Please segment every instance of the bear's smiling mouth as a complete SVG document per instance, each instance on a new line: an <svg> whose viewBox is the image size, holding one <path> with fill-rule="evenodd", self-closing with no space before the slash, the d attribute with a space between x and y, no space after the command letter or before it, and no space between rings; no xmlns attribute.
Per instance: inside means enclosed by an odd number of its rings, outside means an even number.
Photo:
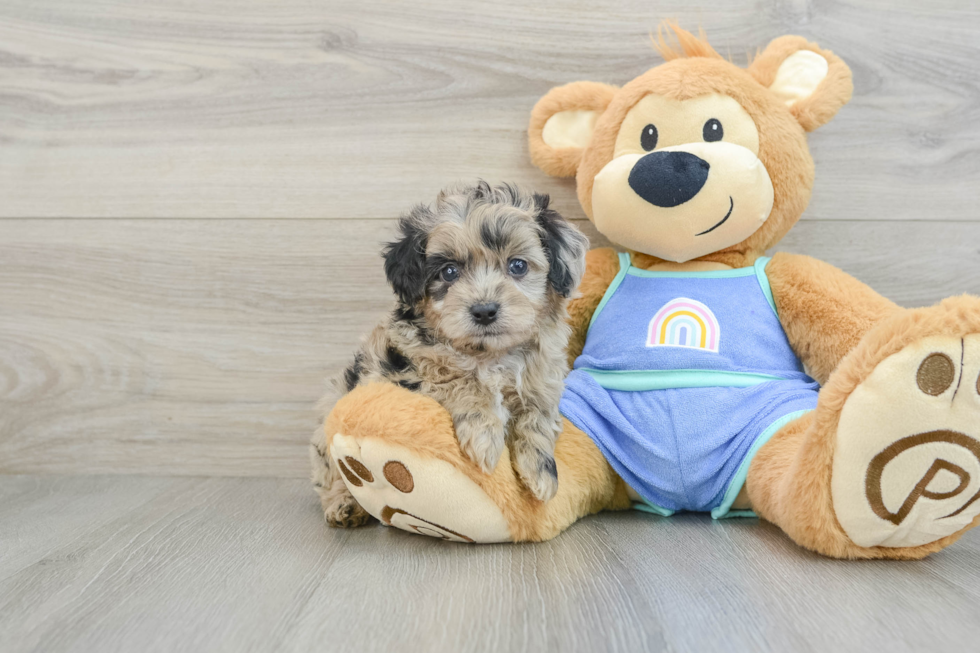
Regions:
<svg viewBox="0 0 980 653"><path fill-rule="evenodd" d="M709 233L719 227L727 221L731 215L733 210L733 199L730 195L730 206L729 210L722 220L710 228L706 230L694 235L697 236L704 235Z"/></svg>

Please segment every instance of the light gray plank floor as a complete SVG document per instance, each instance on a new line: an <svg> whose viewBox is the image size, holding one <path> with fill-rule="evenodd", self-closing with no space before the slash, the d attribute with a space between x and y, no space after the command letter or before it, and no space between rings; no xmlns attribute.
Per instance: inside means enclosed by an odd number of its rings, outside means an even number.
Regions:
<svg viewBox="0 0 980 653"><path fill-rule="evenodd" d="M376 255L397 214L457 177L517 180L553 195L555 205L603 245L576 202L573 181L549 179L530 164L525 128L532 104L551 86L583 78L621 84L658 62L647 35L663 17L705 28L717 49L738 63L778 34L800 33L839 53L854 70L855 97L836 119L810 137L818 174L810 209L778 248L826 259L905 306L927 305L953 293L980 293L980 4L958 0L734 0L725 4L676 0L324 1L266 0L0 0L0 473L69 476L0 476L0 653L80 651L707 651L970 651L980 649L980 533L928 560L915 563L844 563L810 555L764 524L614 513L588 518L552 542L536 545L456 546L377 527L342 533L326 529L306 480L305 444L325 375L341 365L390 300Z"/></svg>
<svg viewBox="0 0 980 653"><path fill-rule="evenodd" d="M974 531L946 551L920 562L845 562L821 558L796 547L775 528L752 519L717 522L696 514L663 519L635 512L605 514L586 519L552 541L533 545L456 545L375 525L346 532L327 529L307 482L293 479L0 476L0 650L10 653L25 651L443 651L970 651L980 639L980 533Z"/></svg>

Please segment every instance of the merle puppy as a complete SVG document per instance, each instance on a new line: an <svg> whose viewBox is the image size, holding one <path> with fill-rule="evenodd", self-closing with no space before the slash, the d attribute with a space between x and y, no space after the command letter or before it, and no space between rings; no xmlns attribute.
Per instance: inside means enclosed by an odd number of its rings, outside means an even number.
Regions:
<svg viewBox="0 0 980 653"><path fill-rule="evenodd" d="M558 407L568 369L565 352L570 331L566 323L568 300L584 273L587 238L550 208L548 195L530 194L513 185L494 186L481 182L475 185L459 185L442 190L433 207L419 205L399 220L399 238L384 248L385 274L398 299L394 311L367 336L352 365L344 372L343 385L348 392L360 384L386 380L436 399L451 413L461 450L487 473L494 469L506 445L510 444L512 465L530 492L543 502L555 496L558 482L553 449L562 424ZM312 443L313 479L329 525L348 527L364 524L369 517L347 490L325 446L324 433L319 432Z"/></svg>

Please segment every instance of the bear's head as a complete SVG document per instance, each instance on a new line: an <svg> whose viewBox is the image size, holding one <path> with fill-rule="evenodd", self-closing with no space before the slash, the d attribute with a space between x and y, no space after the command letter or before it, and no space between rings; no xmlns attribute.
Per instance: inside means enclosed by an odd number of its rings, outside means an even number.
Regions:
<svg viewBox="0 0 980 653"><path fill-rule="evenodd" d="M528 131L533 162L550 176L576 177L578 196L584 211L602 234L624 247L662 261L683 262L698 259L739 267L748 264L781 239L800 217L810 198L814 172L805 134L828 122L852 96L851 70L836 56L797 36L777 37L745 70L720 57L705 40L673 25L681 51L668 46L661 35L658 48L666 61L619 88L597 82L576 82L553 89L534 106Z"/></svg>

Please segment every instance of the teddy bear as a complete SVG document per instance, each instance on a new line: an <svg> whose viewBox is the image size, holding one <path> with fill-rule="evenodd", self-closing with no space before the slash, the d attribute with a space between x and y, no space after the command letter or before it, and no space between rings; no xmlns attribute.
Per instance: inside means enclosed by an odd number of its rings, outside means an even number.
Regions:
<svg viewBox="0 0 980 653"><path fill-rule="evenodd" d="M709 512L714 519L755 515L774 524L802 547L835 558L917 559L948 546L980 520L980 300L966 294L920 309L903 309L844 272L811 257L782 253L766 256L801 216L810 198L815 169L805 135L830 121L852 95L851 71L839 57L798 36L776 38L743 69L718 55L705 38L671 25L677 44L658 43L664 62L620 87L585 80L552 89L533 107L528 132L532 162L548 175L575 178L578 200L597 230L624 251L591 249L578 295L569 306L572 335L567 353L573 364L560 405L564 421L555 452L559 483L554 499L538 502L518 480L506 451L492 473L486 474L460 452L449 416L436 402L393 384L378 383L356 388L333 406L316 446L341 468L348 488L366 511L388 526L457 542L541 541L554 537L586 514L632 508L668 517L679 510Z"/></svg>

